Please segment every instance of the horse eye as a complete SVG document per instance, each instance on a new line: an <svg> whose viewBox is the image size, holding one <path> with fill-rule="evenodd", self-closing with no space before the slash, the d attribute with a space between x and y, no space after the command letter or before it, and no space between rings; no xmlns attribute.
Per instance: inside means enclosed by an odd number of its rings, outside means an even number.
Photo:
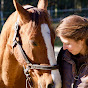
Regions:
<svg viewBox="0 0 88 88"><path fill-rule="evenodd" d="M33 45L36 46L37 46L36 42L32 42Z"/></svg>
<svg viewBox="0 0 88 88"><path fill-rule="evenodd" d="M37 46L37 43L35 41L31 40L29 41L33 46Z"/></svg>

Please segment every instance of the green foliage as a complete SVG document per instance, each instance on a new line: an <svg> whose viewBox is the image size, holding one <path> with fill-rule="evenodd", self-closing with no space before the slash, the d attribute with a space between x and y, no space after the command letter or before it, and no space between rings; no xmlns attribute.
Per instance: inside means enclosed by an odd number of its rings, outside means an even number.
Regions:
<svg viewBox="0 0 88 88"><path fill-rule="evenodd" d="M57 46L61 47L63 45L61 41L58 37L56 37L54 45Z"/></svg>

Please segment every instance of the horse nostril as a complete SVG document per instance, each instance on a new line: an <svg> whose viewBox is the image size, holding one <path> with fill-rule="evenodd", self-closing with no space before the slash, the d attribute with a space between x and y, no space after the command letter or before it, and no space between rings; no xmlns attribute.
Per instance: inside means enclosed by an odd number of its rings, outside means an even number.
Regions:
<svg viewBox="0 0 88 88"><path fill-rule="evenodd" d="M47 88L53 88L54 84L49 84Z"/></svg>

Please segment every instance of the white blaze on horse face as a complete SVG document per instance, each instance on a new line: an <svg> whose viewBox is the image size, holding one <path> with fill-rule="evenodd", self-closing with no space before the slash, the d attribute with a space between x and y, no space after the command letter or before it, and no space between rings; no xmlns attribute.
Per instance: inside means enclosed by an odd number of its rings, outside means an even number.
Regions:
<svg viewBox="0 0 88 88"><path fill-rule="evenodd" d="M42 24L41 27L42 36L43 36L46 46L47 50L47 55L51 66L52 65L56 65L57 64L56 61L54 53L53 47L51 43L50 30L47 24ZM51 70L51 72L52 78L55 84L55 88L61 88L61 79L60 74L58 70Z"/></svg>

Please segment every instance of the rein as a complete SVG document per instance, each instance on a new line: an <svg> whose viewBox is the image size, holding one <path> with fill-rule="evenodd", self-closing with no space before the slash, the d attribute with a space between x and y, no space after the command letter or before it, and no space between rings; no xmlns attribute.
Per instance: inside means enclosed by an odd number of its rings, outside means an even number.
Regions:
<svg viewBox="0 0 88 88"><path fill-rule="evenodd" d="M24 71L25 76L26 74L26 88L28 88L27 85L31 86L29 87L32 88L31 84L30 83L31 78L29 72L27 72L31 69L42 70L55 70L59 68L59 66L57 65L52 65L54 66L46 65L48 66L44 65L32 64L30 60L28 58L22 47L22 45L18 42L20 42L19 39L20 41L19 36L19 23L18 25L19 19L17 19L17 22L15 24L15 28L14 29L15 31L13 39L13 43L12 47L14 50L14 47L18 46L20 51L21 51L22 55L25 60L27 64L26 69L23 65ZM18 40L17 41L17 39L18 39Z"/></svg>

